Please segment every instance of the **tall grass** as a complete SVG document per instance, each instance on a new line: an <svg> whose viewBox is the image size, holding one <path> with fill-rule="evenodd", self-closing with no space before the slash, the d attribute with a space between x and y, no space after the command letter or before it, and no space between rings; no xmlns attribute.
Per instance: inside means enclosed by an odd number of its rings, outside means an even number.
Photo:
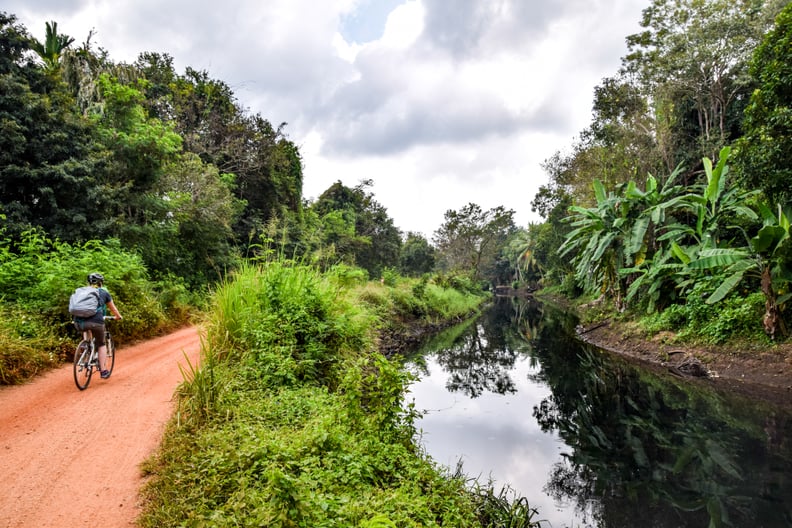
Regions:
<svg viewBox="0 0 792 528"><path fill-rule="evenodd" d="M383 284L374 282L367 283L351 288L351 293L359 302L367 305L383 318L399 318L423 321L429 323L466 317L475 312L487 296L482 290L458 289L441 278L431 280L427 277L420 279L400 277L391 279Z"/></svg>
<svg viewBox="0 0 792 528"><path fill-rule="evenodd" d="M344 291L313 268L284 261L277 261L261 266L245 265L216 290L214 306L208 324L208 353L246 362L261 371L272 369L281 371L276 380L281 384L288 378L295 382L307 381L335 385L339 379L336 370L345 356L351 356L371 346L374 340L372 315L350 302ZM284 372L284 366L288 367L289 373Z"/></svg>

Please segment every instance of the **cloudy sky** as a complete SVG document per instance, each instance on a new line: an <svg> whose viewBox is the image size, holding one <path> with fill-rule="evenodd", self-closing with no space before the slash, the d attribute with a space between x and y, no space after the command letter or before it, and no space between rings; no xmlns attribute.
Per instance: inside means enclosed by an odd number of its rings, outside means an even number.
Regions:
<svg viewBox="0 0 792 528"><path fill-rule="evenodd" d="M529 208L538 187L548 180L540 164L558 151L567 152L578 133L590 123L593 88L617 70L626 51L625 37L638 31L641 12L650 0L223 0L6 0L0 9L16 15L32 35L43 41L46 21L57 21L59 32L75 37L75 44L83 43L93 28L92 44L107 50L113 61L133 62L142 51L169 53L181 74L188 65L230 85L242 106L275 124L286 123L285 134L300 147L304 162L304 197L315 198L338 179L350 187L370 178L374 185L369 189L403 231L418 231L430 236L442 224L446 210L458 210L472 201L486 210L500 205L514 210L518 226L541 220Z"/></svg>

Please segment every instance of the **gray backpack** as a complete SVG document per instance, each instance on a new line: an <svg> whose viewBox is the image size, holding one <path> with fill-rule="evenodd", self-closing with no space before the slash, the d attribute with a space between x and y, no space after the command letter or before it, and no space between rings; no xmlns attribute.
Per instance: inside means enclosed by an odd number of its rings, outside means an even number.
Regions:
<svg viewBox="0 0 792 528"><path fill-rule="evenodd" d="M100 301L99 292L94 288L90 286L78 287L70 297L69 306L69 313L73 316L79 318L89 318L94 316L99 310Z"/></svg>

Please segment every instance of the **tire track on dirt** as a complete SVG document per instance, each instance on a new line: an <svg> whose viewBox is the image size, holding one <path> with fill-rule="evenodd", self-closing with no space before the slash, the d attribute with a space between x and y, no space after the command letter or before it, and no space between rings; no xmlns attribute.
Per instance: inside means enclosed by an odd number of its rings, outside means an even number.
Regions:
<svg viewBox="0 0 792 528"><path fill-rule="evenodd" d="M78 527L99 526L116 527L133 526L140 511L138 494L142 481L139 465L155 451L161 440L165 425L174 410L173 392L182 379L179 364L186 366L185 353L194 364L199 356L200 340L197 328L189 327L165 336L127 347L120 342L113 374L109 380L103 380L95 373L87 390L79 391L74 384L71 363L47 373L27 385L0 388L0 528Z"/></svg>

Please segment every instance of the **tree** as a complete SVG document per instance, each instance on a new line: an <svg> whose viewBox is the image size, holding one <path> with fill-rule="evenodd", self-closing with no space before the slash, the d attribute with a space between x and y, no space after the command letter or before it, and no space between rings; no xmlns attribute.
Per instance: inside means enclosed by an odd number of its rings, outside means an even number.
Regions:
<svg viewBox="0 0 792 528"><path fill-rule="evenodd" d="M145 209L138 204L139 199L157 184L166 164L176 160L182 149L181 138L170 125L148 115L142 104L144 97L141 91L103 73L98 80L103 102L93 117L98 126L100 138L111 155L111 162L108 166L106 177L109 186L116 189L120 212L127 222L136 223L145 221Z"/></svg>
<svg viewBox="0 0 792 528"><path fill-rule="evenodd" d="M234 247L232 225L243 206L233 196L233 176L220 174L215 166L203 163L196 154L186 153L165 167L161 178L139 203L146 208L145 222L126 226L124 237L126 244L137 248L150 268L159 276L176 275L184 278L191 286L198 287L221 279L226 271L235 267L238 255Z"/></svg>
<svg viewBox="0 0 792 528"><path fill-rule="evenodd" d="M748 241L748 245L742 248L712 248L701 251L696 259L687 263L690 269L702 271L722 270L728 275L706 301L710 304L717 303L742 283L745 277L752 276L760 281L761 290L765 298L765 313L763 319L763 324L766 334L772 338L788 335L783 319L780 306L792 296L788 291L779 298L778 292L788 290L792 280L792 270L788 267L792 250L790 224L790 211L785 211L779 206L777 216L766 204L760 204L759 208L764 220L763 225L756 235Z"/></svg>
<svg viewBox="0 0 792 528"><path fill-rule="evenodd" d="M238 104L230 87L224 82L210 78L207 72L187 68L184 75L178 75L173 69L173 59L166 54L144 53L139 56L136 66L144 75L146 82L142 88L146 98L143 103L152 115L171 123L175 132L182 136L185 150L199 155L201 159L216 166L221 172L234 174L236 178L235 196L246 203L245 213L239 216L233 228L239 241L254 240L265 232L272 221L299 227L302 211L303 166L299 150L284 134L285 122L276 128L260 115L248 116Z"/></svg>
<svg viewBox="0 0 792 528"><path fill-rule="evenodd" d="M6 215L9 236L16 237L31 227L42 227L52 237L67 241L81 240L89 236L105 236L110 232L106 214L112 201L103 192L102 184L97 178L97 167L102 163L101 145L97 144L94 127L90 121L75 113L72 99L62 83L41 73L40 67L23 60L31 42L23 27L15 25L15 17L0 15L0 139L0 211Z"/></svg>
<svg viewBox="0 0 792 528"><path fill-rule="evenodd" d="M15 15L0 12L0 74L18 73L22 68L26 53L30 48L31 38L24 27L19 24Z"/></svg>
<svg viewBox="0 0 792 528"><path fill-rule="evenodd" d="M789 203L792 198L790 183L792 179L792 93L792 3L777 16L775 28L767 34L753 56L750 71L758 85L752 94L744 115L744 135L737 143L736 163L742 183L749 188L761 188L770 203Z"/></svg>
<svg viewBox="0 0 792 528"><path fill-rule="evenodd" d="M538 224L532 224L526 229L522 228L516 229L509 239L503 250L503 255L509 264L513 280L520 283L525 282L536 282L541 279L542 273L542 268L535 256L536 237L538 232Z"/></svg>
<svg viewBox="0 0 792 528"><path fill-rule="evenodd" d="M610 296L621 310L626 288L619 274L620 270L630 265L636 244L631 242L632 227L629 221L629 216L632 212L630 203L623 195L623 190L607 192L600 180L595 180L593 186L597 202L596 206L588 208L573 205L569 208L570 214L567 220L573 228L558 251L562 257L570 255L575 267L575 277L579 285L587 292Z"/></svg>
<svg viewBox="0 0 792 528"><path fill-rule="evenodd" d="M657 120L658 141L666 153L666 162L669 169L680 161L689 166L703 157L712 157L739 134L739 123L750 89L748 62L755 46L767 28L763 8L774 9L776 3L765 0L653 0L650 6L644 9L641 24L646 30L627 38L629 53L623 60L623 72L636 76L645 96L652 106Z"/></svg>
<svg viewBox="0 0 792 528"><path fill-rule="evenodd" d="M493 272L502 248L515 228L513 220L514 211L504 209L501 205L484 212L479 205L469 203L459 211L447 210L444 216L445 221L434 234L434 243L437 248L441 268L470 274L474 280L490 280L495 283Z"/></svg>
<svg viewBox="0 0 792 528"><path fill-rule="evenodd" d="M35 39L31 42L31 47L39 56L42 60L47 70L54 71L59 67L61 53L73 43L74 38L64 34L59 34L57 28L57 23L53 21L51 22L46 22L46 37L43 43Z"/></svg>
<svg viewBox="0 0 792 528"><path fill-rule="evenodd" d="M339 181L323 192L311 206L312 211L322 220L322 244L326 246L333 245L339 258L344 261L355 264L367 270L372 277L379 276L384 267L398 267L401 244L401 234L387 213L386 209L374 199L373 195L364 190L373 183L367 179L354 188L346 187Z"/></svg>
<svg viewBox="0 0 792 528"><path fill-rule="evenodd" d="M436 251L422 234L413 232L408 232L406 239L402 245L399 260L399 269L402 274L409 276L419 276L433 271L436 260Z"/></svg>

